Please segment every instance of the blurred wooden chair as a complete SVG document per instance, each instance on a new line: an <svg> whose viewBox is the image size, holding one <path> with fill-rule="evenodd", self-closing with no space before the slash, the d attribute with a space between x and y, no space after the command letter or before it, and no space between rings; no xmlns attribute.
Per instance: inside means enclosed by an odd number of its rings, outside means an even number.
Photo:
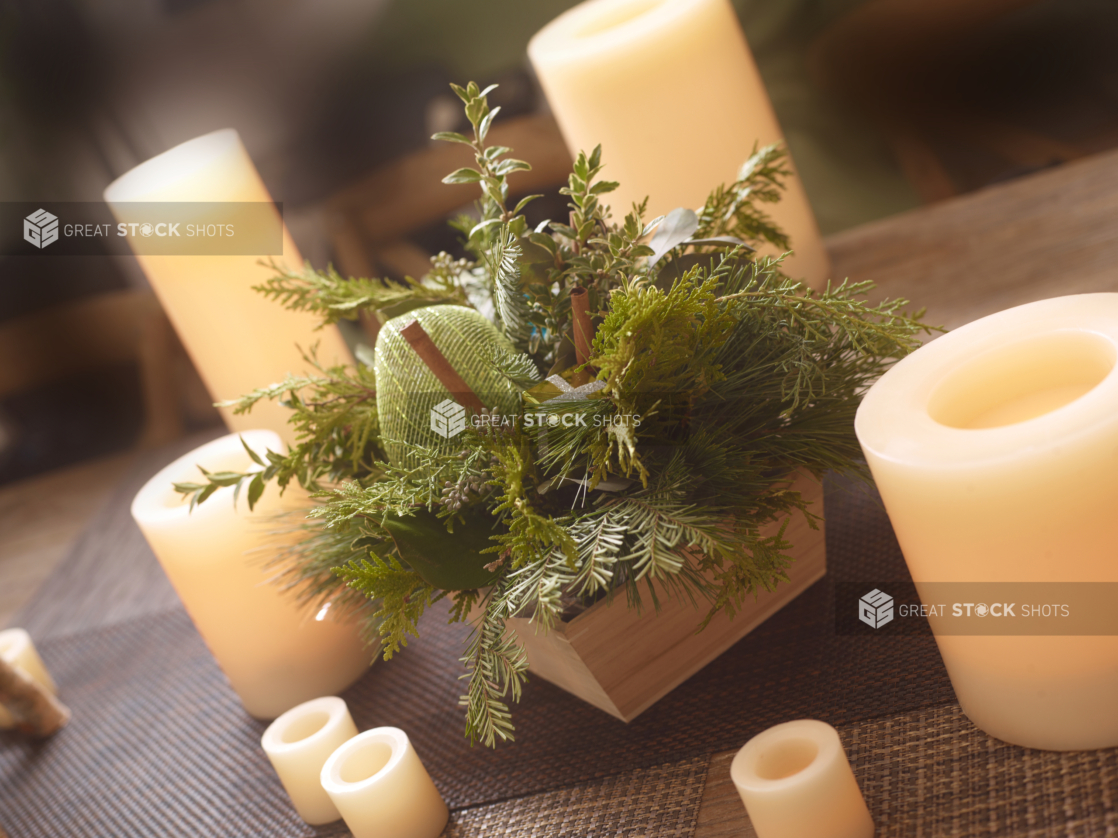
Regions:
<svg viewBox="0 0 1118 838"><path fill-rule="evenodd" d="M129 289L102 293L29 314L0 324L0 398L110 364L136 362L140 370L145 418L140 445L146 447L159 446L184 434L183 390L193 372L170 324L152 292Z"/></svg>
<svg viewBox="0 0 1118 838"><path fill-rule="evenodd" d="M1074 145L957 102L920 97L945 61L949 61L957 45L1009 14L1036 4L1039 0L867 0L828 27L812 45L809 54L810 73L817 84L859 106L877 124L909 182L925 202L939 201L961 191L936 143L937 137L975 148L1018 169L1033 170L1085 156L1087 152Z"/></svg>

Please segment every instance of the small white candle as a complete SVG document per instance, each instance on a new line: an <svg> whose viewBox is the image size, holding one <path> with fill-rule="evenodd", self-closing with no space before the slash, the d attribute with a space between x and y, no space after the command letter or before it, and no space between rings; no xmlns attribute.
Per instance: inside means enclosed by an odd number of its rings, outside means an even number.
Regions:
<svg viewBox="0 0 1118 838"><path fill-rule="evenodd" d="M131 512L199 631L250 715L268 720L311 698L341 692L367 669L372 658L353 623L336 622L330 610L297 605L294 594L273 585L263 564L299 534L275 535L276 526L291 528L290 522L278 522L276 518L286 512L305 510L311 505L306 493L291 485L281 498L277 486L269 485L250 514L244 494L235 506L232 486L220 489L193 510L173 488L174 482L200 482L199 464L211 471L246 471L256 468L242 445L241 438L263 458L266 450L283 451L282 441L271 431L253 431L217 439L181 457L151 478L134 499Z"/></svg>
<svg viewBox="0 0 1118 838"><path fill-rule="evenodd" d="M318 344L318 358L325 365L354 362L336 326L315 331L319 321L310 314L292 312L252 290L273 275L271 269L258 263L269 258L256 255L137 255L137 259L215 401L228 400L309 369L301 353ZM272 200L235 129L225 129L185 142L149 160L114 181L103 193L118 222L146 222L143 202L223 202L268 203ZM292 442L293 431L286 422L291 412L274 401L259 402L249 414L235 415L229 407L220 409L227 426L234 432L264 427ZM299 270L303 259L284 226L283 255L274 257L277 262ZM227 222L227 218L190 216L190 223Z"/></svg>
<svg viewBox="0 0 1118 838"><path fill-rule="evenodd" d="M782 133L730 0L589 0L560 15L532 38L527 51L572 155L603 145L604 179L620 181L620 189L603 197L620 221L635 202L650 197L648 220L678 207L699 208L717 185L733 182L754 146L782 141ZM798 177L793 177L780 204L762 206L790 236L795 255L786 262L788 272L821 289L829 276L829 261L809 203Z"/></svg>
<svg viewBox="0 0 1118 838"><path fill-rule="evenodd" d="M284 713L269 726L262 736L262 746L301 818L310 825L319 825L338 820L342 816L321 784L321 771L331 754L340 746L357 735L358 731L343 699L336 697L323 697L306 702Z"/></svg>
<svg viewBox="0 0 1118 838"><path fill-rule="evenodd" d="M777 725L752 738L736 755L731 765L731 777L744 803L758 838L872 838L874 825L843 748L837 731L831 725L815 720L798 720Z"/></svg>
<svg viewBox="0 0 1118 838"><path fill-rule="evenodd" d="M57 687L34 646L28 633L19 627L0 631L0 658L21 671L53 695L57 695ZM14 726L14 720L11 715L4 707L0 705L0 729L7 729Z"/></svg>
<svg viewBox="0 0 1118 838"><path fill-rule="evenodd" d="M437 838L448 821L449 811L404 732L395 727L381 727L362 733L336 750L322 769L321 781L355 838Z"/></svg>
<svg viewBox="0 0 1118 838"><path fill-rule="evenodd" d="M857 413L855 428L922 601L938 602L920 586L937 583L1009 583L1118 583L1118 293L1057 297L984 317L930 342L894 366L868 392ZM1043 631L1034 636L966 636L936 633L937 642L961 707L973 722L989 734L1018 745L1055 751L1118 747L1118 636L1044 636ZM951 618L949 602L943 617L929 616L933 632Z"/></svg>

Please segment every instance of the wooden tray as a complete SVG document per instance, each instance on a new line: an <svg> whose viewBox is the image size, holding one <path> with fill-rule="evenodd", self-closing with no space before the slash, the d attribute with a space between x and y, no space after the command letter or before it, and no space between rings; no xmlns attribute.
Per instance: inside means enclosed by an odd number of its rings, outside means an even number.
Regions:
<svg viewBox="0 0 1118 838"><path fill-rule="evenodd" d="M549 634L539 633L526 617L507 620L526 650L531 672L628 723L809 587L826 573L825 535L822 521L817 530L811 529L802 513L796 513L784 535L794 546L791 553L796 559L787 571L790 581L746 601L733 620L719 613L701 633L695 631L706 612L702 602L698 610L689 602L662 595L658 613L648 601L640 613L629 609L624 596L616 596L612 602L600 601L569 622L559 622ZM794 487L812 504L811 511L820 516L823 511L823 490L820 483L809 475L798 478ZM762 529L764 535L774 534L779 528L779 522Z"/></svg>

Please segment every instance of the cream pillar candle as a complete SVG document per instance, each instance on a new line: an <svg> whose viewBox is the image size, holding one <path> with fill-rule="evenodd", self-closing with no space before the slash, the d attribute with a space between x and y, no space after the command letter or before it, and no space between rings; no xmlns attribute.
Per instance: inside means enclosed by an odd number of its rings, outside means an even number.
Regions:
<svg viewBox="0 0 1118 838"><path fill-rule="evenodd" d="M57 687L34 646L29 634L21 627L0 631L0 658L24 673L52 695L57 695ZM14 726L14 720L4 707L0 705L0 729L7 729Z"/></svg>
<svg viewBox="0 0 1118 838"><path fill-rule="evenodd" d="M856 430L911 573L926 603L931 583L1046 583L1038 592L1058 596L1059 582L1118 583L1118 371L1118 294L1089 294L1041 301L987 316L933 341L898 363L869 390L856 416ZM963 636L946 633L951 607L942 616L929 618L962 710L983 730L1010 743L1043 749L1068 750L1118 746L1118 636Z"/></svg>
<svg viewBox="0 0 1118 838"><path fill-rule="evenodd" d="M362 733L336 750L322 769L321 784L335 804L355 838L438 838L448 819L448 809L404 732L398 728L382 727Z"/></svg>
<svg viewBox="0 0 1118 838"><path fill-rule="evenodd" d="M270 583L264 563L298 534L274 535L281 513L307 509L307 495L291 486L281 499L277 487L269 484L251 514L243 495L235 507L232 487L221 488L191 512L171 484L200 480L199 464L210 471L246 471L254 467L238 435L229 435L201 446L158 472L136 495L130 511L183 602L185 608L250 715L268 720L313 697L340 692L367 669L372 654L362 644L355 624L334 621L330 608L298 607L292 594ZM270 431L249 431L242 438L262 457L266 449L283 450L280 438Z"/></svg>
<svg viewBox="0 0 1118 838"><path fill-rule="evenodd" d="M352 357L336 326L314 331L319 322L312 315L292 312L252 290L272 275L271 269L259 264L261 255L140 255L136 256L215 402L230 399L309 369L300 352L318 344L318 358L326 364L352 362ZM272 200L235 130L225 129L188 141L143 163L113 182L103 193L118 222L145 222L144 202L256 202L270 204ZM289 442L294 439L286 421L290 411L275 402L261 402L247 415L236 416L227 408L220 409L230 430L271 429ZM274 260L299 269L303 260L284 226L282 255ZM220 219L189 216L193 225ZM277 225L283 224L276 212L269 210Z"/></svg>
<svg viewBox="0 0 1118 838"><path fill-rule="evenodd" d="M319 825L338 820L342 816L321 784L321 770L334 750L359 733L343 699L336 697L323 697L303 703L286 712L273 722L264 733L261 742L262 746L301 818L310 825Z"/></svg>
<svg viewBox="0 0 1118 838"><path fill-rule="evenodd" d="M746 808L758 838L872 838L874 825L843 748L837 731L826 723L814 720L798 720L777 725L752 738L736 755L731 765L731 777Z"/></svg>
<svg viewBox="0 0 1118 838"><path fill-rule="evenodd" d="M603 145L604 179L620 181L620 189L604 196L619 221L635 202L649 196L649 219L678 207L698 209L717 185L733 182L757 141L762 145L782 141L782 133L734 11L729 0L589 0L559 16L532 38L527 51L572 155ZM795 255L786 262L788 272L821 289L829 276L829 262L809 202L798 177L791 178L782 202L764 207L789 235Z"/></svg>

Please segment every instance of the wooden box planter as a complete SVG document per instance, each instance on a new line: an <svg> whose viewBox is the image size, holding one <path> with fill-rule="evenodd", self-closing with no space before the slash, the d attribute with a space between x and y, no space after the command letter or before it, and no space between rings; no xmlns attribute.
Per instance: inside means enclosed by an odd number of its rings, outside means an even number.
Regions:
<svg viewBox="0 0 1118 838"><path fill-rule="evenodd" d="M528 619L512 618L508 622L527 652L531 672L627 723L743 637L825 574L826 564L824 529L812 530L802 514L796 513L784 535L794 546L790 554L796 558L787 571L790 581L746 601L733 620L720 613L703 632L694 633L706 610L695 609L689 601L663 597L659 613L647 602L641 613L628 609L625 596L616 596L611 603L600 601L569 622L560 622L548 633L538 632ZM823 515L823 490L821 484L805 474L795 484L816 515ZM778 522L761 531L766 535L776 534Z"/></svg>

